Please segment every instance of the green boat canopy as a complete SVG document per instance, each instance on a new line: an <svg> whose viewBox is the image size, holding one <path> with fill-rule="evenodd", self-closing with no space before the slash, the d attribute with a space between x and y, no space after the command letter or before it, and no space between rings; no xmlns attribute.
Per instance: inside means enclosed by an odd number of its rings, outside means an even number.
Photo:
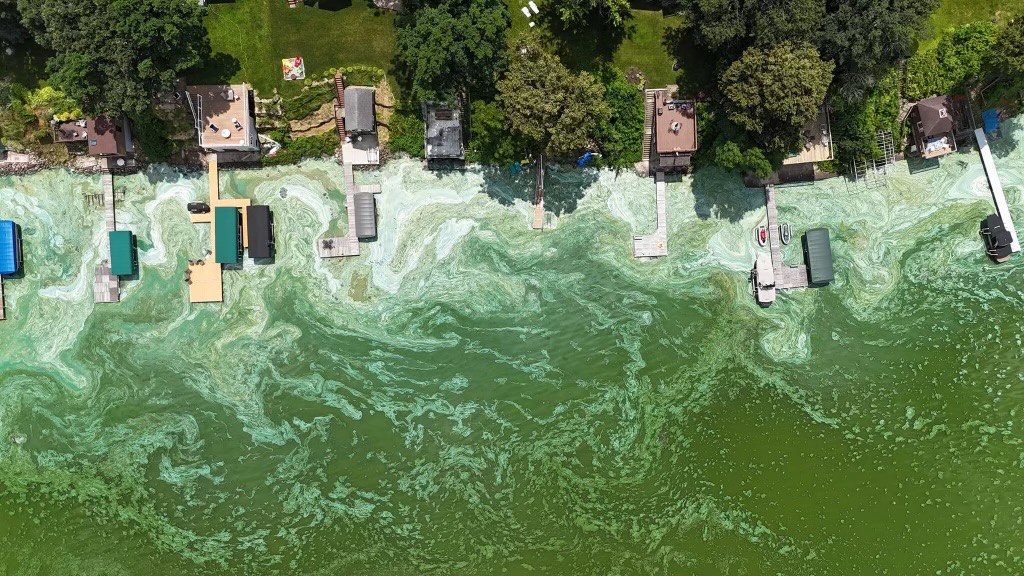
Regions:
<svg viewBox="0 0 1024 576"><path fill-rule="evenodd" d="M136 271L137 263L133 233L129 231L112 231L108 234L110 249L110 267L112 275L123 276L130 276L134 275Z"/></svg>
<svg viewBox="0 0 1024 576"><path fill-rule="evenodd" d="M241 247L240 224L240 217L239 210L234 207L216 207L214 223L215 229L215 259L217 263L226 264L237 264L240 260Z"/></svg>
<svg viewBox="0 0 1024 576"><path fill-rule="evenodd" d="M834 280L833 259L830 244L829 230L825 228L815 228L807 231L803 239L805 256L807 264L809 280L813 284L827 284Z"/></svg>

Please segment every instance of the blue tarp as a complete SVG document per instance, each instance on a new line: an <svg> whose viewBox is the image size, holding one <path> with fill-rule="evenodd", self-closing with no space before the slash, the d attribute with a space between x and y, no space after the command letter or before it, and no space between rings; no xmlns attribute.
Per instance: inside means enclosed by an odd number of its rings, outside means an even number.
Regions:
<svg viewBox="0 0 1024 576"><path fill-rule="evenodd" d="M593 153L588 151L576 161L577 167L582 167L589 163L593 157Z"/></svg>
<svg viewBox="0 0 1024 576"><path fill-rule="evenodd" d="M993 134L999 130L998 109L992 108L983 112L982 115L984 130L986 134Z"/></svg>
<svg viewBox="0 0 1024 576"><path fill-rule="evenodd" d="M8 220L0 220L0 275L8 275L17 273L19 269L19 260L18 253L19 249L16 224L12 221Z"/></svg>
<svg viewBox="0 0 1024 576"><path fill-rule="evenodd" d="M514 175L518 174L522 172L522 168L521 164L517 162L510 163L509 169L511 174Z"/></svg>

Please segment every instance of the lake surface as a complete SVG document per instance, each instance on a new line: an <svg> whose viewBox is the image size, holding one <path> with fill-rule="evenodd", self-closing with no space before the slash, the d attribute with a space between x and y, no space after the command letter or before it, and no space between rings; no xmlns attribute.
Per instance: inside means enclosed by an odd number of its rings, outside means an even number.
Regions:
<svg viewBox="0 0 1024 576"><path fill-rule="evenodd" d="M184 204L207 196L206 174L183 175L163 167L115 181L125 194L117 224L139 234L141 276L123 283L121 304L92 304L91 273L101 258L102 212L82 197L99 191L99 179L56 171L0 180L0 215L24 227L27 275L5 281L8 320L0 324L0 574L270 574L1018 574L1024 572L1024 290L1024 255L998 267L986 259L977 229L993 209L979 155L966 150L925 171L899 163L879 187L834 180L779 190L780 217L798 233L820 225L831 230L837 279L829 288L787 292L767 311L755 305L746 279L757 249L751 230L765 221L762 194L713 169L668 186L670 257L645 263L631 258L631 237L654 228L654 183L628 174L550 170L548 202L560 212L545 232L530 231L529 173L513 179L501 170L434 175L408 160L356 175L360 183L380 182L378 238L356 259L319 260L313 242L343 226L342 168L326 161L259 171L221 172L223 193L271 205L278 228L277 262L225 272L224 305L188 305L183 271L209 248L209 232L190 223ZM1011 205L1024 224L1024 130L1016 123L994 148ZM785 253L795 263L800 251L796 241Z"/></svg>

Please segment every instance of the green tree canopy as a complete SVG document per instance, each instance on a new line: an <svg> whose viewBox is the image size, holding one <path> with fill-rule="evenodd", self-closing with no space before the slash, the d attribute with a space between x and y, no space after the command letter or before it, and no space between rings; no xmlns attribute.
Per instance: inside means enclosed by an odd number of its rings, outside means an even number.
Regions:
<svg viewBox="0 0 1024 576"><path fill-rule="evenodd" d="M509 69L497 85L499 103L503 106L512 130L529 150L557 157L573 156L589 145L598 127L610 117L610 110L604 99L604 87L588 72L576 74L567 69L556 56L543 50L532 35L523 35L518 41L514 52L510 58Z"/></svg>
<svg viewBox="0 0 1024 576"><path fill-rule="evenodd" d="M510 20L507 7L504 3L485 0L467 0L422 8L406 15L400 19L397 35L397 42L401 73L410 90L410 98L415 102L426 100L451 100L462 87L469 88L473 96L490 96L493 92L493 84L502 64Z"/></svg>
<svg viewBox="0 0 1024 576"><path fill-rule="evenodd" d="M629 167L641 160L644 131L644 110L643 93L638 86L628 83L621 71L610 68L603 71L602 78L605 88L605 99L611 111L610 118L598 126L598 137L603 165L619 168Z"/></svg>
<svg viewBox="0 0 1024 576"><path fill-rule="evenodd" d="M171 85L175 77L198 62L210 49L202 22L203 9L196 2L179 0L19 0L19 8L27 25L39 43L55 52L48 65L52 83L81 103L87 113L138 114L144 112L157 92Z"/></svg>
<svg viewBox="0 0 1024 576"><path fill-rule="evenodd" d="M992 48L990 61L995 72L1014 78L1024 78L1024 17L1019 16L1007 22L999 31L996 41Z"/></svg>
<svg viewBox="0 0 1024 576"><path fill-rule="evenodd" d="M587 24L592 14L599 14L604 21L616 28L623 28L630 15L630 7L629 0L558 0L553 2L545 2L543 6L545 10L554 10L563 24L568 28Z"/></svg>
<svg viewBox="0 0 1024 576"><path fill-rule="evenodd" d="M821 60L816 49L809 45L784 42L766 49L755 47L750 48L723 73L720 83L726 113L730 120L746 130L754 139L770 151L782 151L793 145L804 125L813 118L822 104L831 80L834 64Z"/></svg>
<svg viewBox="0 0 1024 576"><path fill-rule="evenodd" d="M931 13L938 8L941 0L829 0L826 15L821 24L819 47L822 57L835 62L839 78L837 82L840 94L850 100L861 100L887 66L912 55L919 36L927 24Z"/></svg>
<svg viewBox="0 0 1024 576"><path fill-rule="evenodd" d="M472 114L470 152L473 161L491 164L507 165L515 159L515 147L507 125L506 119L501 107L495 103L478 100L472 102L471 108Z"/></svg>
<svg viewBox="0 0 1024 576"><path fill-rule="evenodd" d="M696 41L712 51L731 49L738 53L750 45L759 44L764 45L789 40L812 42L816 39L818 25L825 12L825 0L781 0L767 3L760 0L692 0L683 4L684 12L692 23Z"/></svg>

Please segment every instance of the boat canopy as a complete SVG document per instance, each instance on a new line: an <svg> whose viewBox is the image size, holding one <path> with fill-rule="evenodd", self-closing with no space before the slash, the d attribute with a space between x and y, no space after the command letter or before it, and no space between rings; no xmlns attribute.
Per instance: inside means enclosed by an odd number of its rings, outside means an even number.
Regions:
<svg viewBox="0 0 1024 576"><path fill-rule="evenodd" d="M21 265L21 261L19 232L16 223L10 220L0 220L0 275L7 275L16 274L20 269Z"/></svg>
<svg viewBox="0 0 1024 576"><path fill-rule="evenodd" d="M232 207L215 207L215 261L222 264L237 264L240 260L241 245L240 224L240 216L238 208Z"/></svg>
<svg viewBox="0 0 1024 576"><path fill-rule="evenodd" d="M825 228L815 228L807 231L804 237L804 249L810 282L814 284L827 284L834 280L833 259L830 244L829 230Z"/></svg>
<svg viewBox="0 0 1024 576"><path fill-rule="evenodd" d="M132 232L124 230L112 231L108 234L110 249L110 266L111 274L119 276L131 276L135 274L137 261L136 259L134 238Z"/></svg>

